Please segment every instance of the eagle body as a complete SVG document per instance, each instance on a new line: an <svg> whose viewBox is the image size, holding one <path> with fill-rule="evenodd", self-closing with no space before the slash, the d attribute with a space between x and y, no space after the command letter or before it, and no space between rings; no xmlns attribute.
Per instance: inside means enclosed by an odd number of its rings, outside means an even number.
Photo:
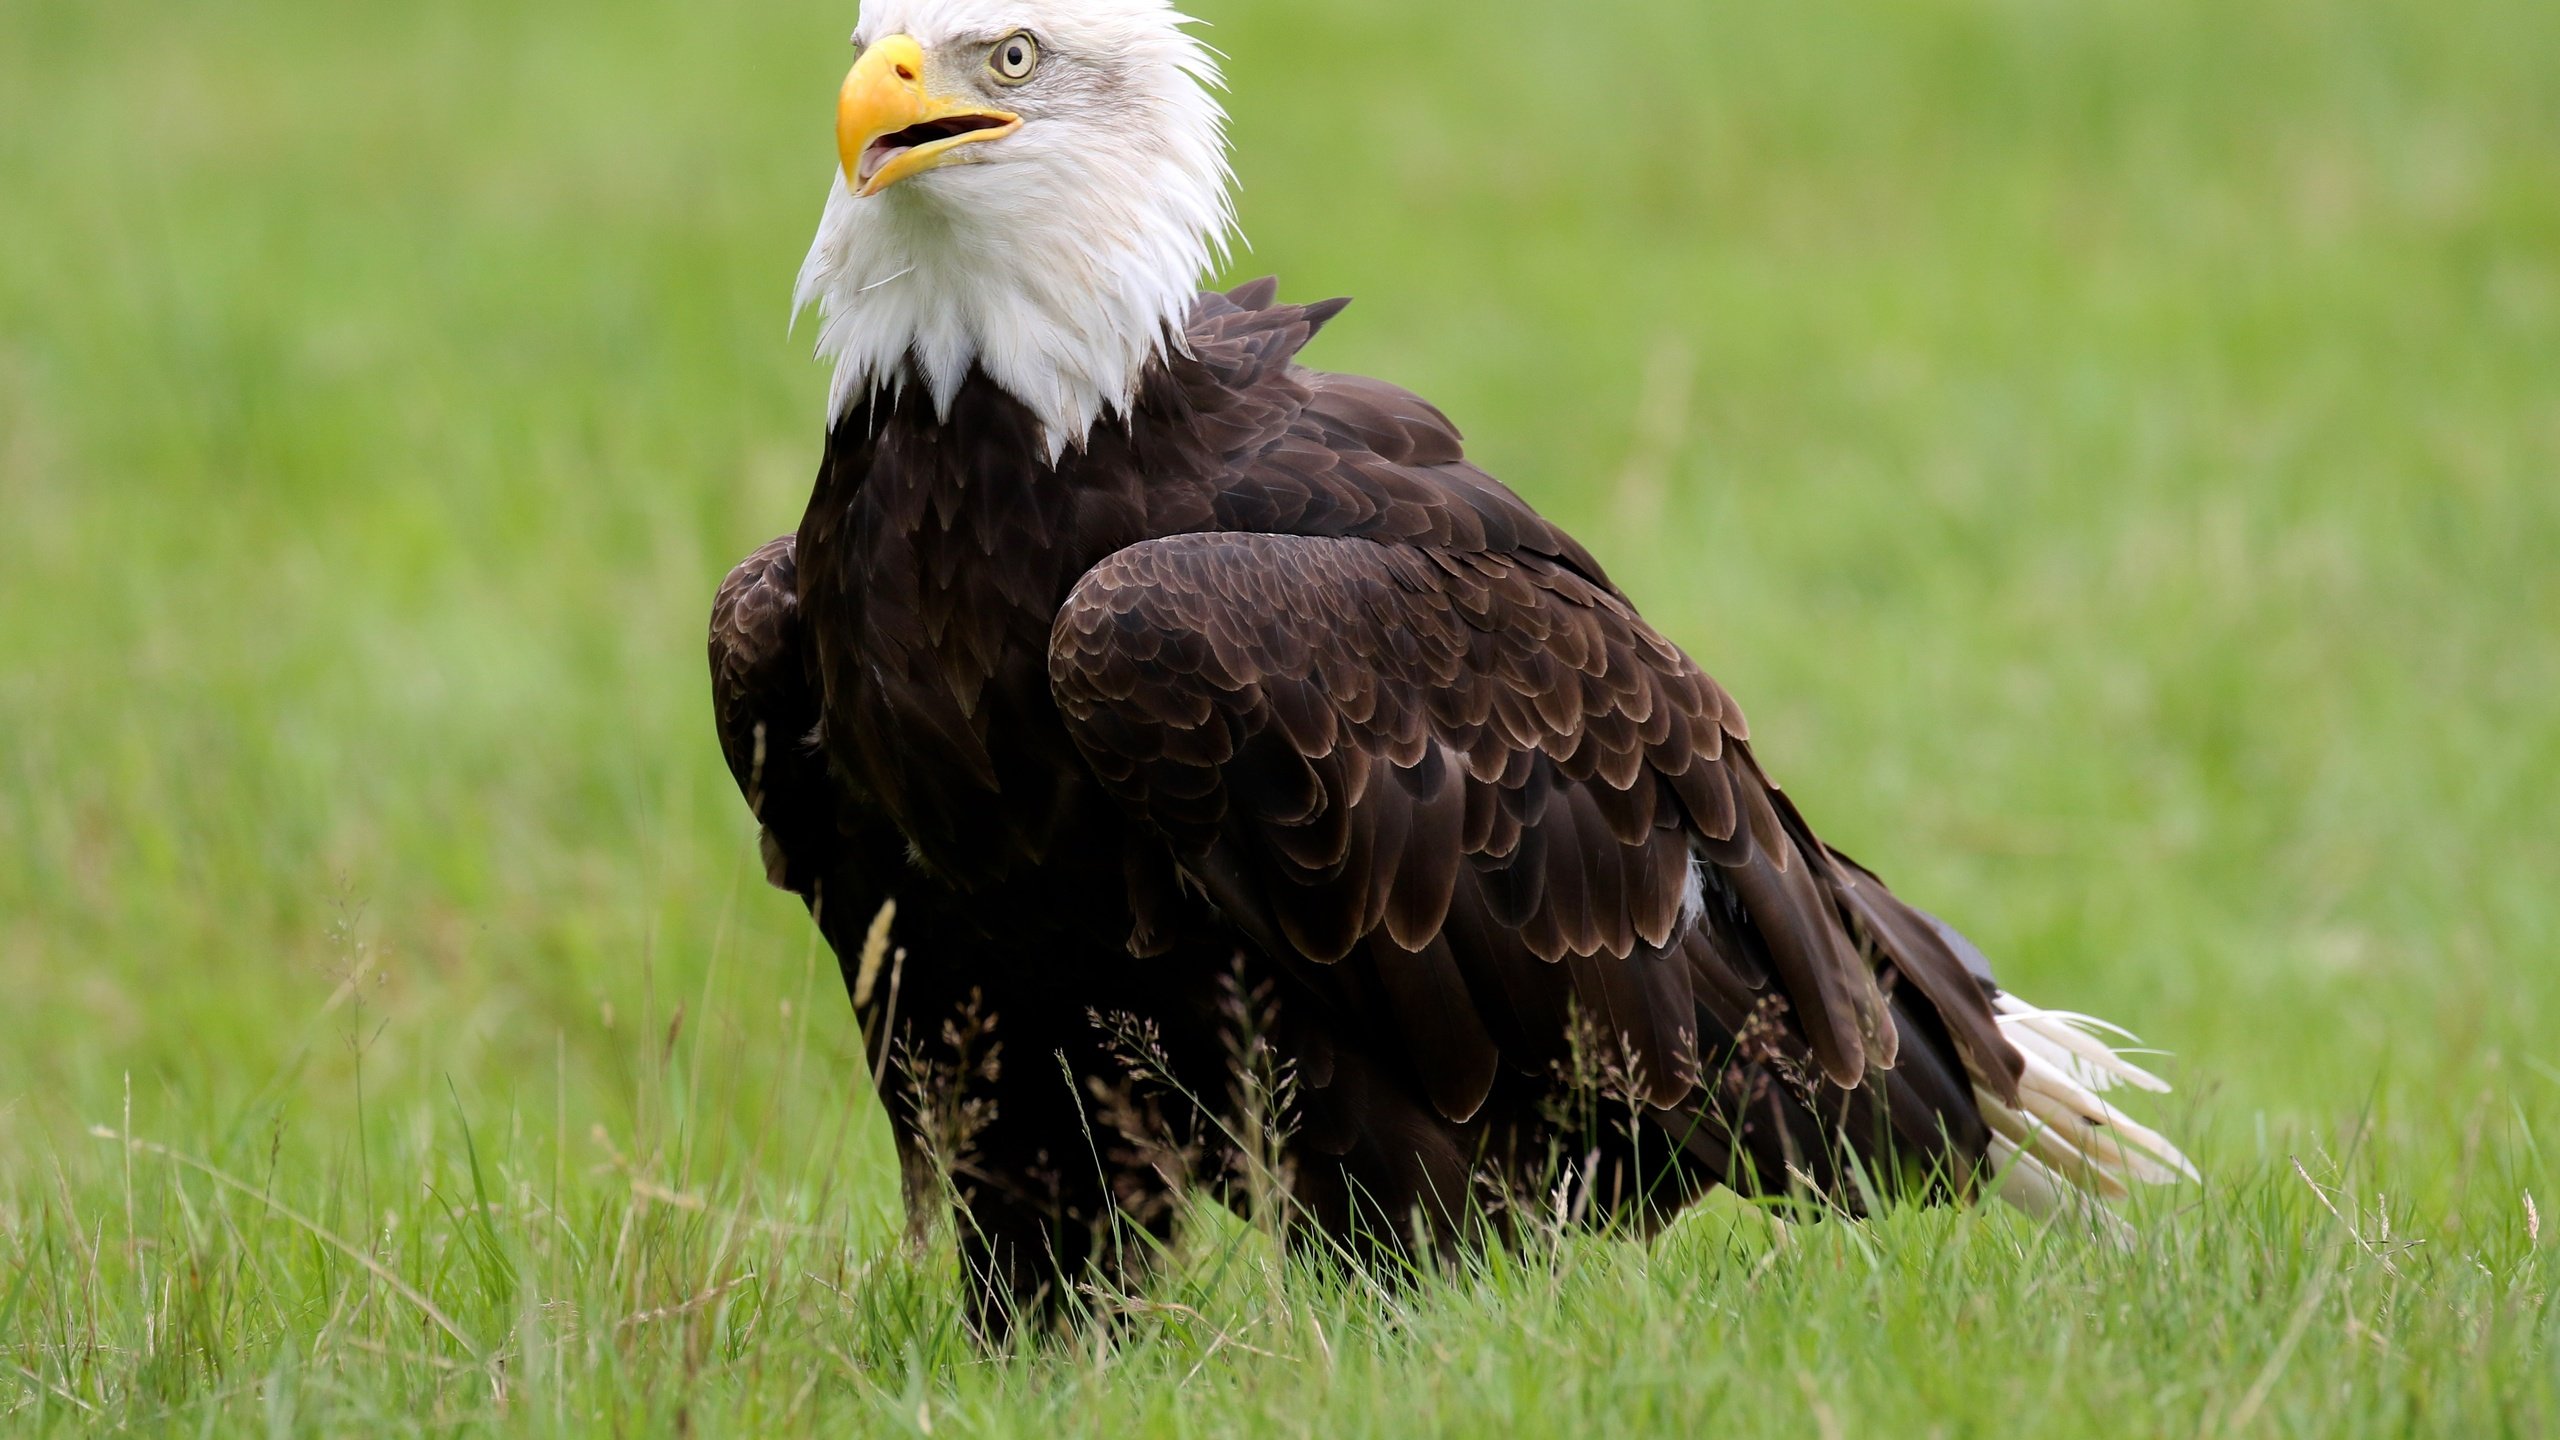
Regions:
<svg viewBox="0 0 2560 1440"><path fill-rule="evenodd" d="M1821 841L1757 763L1740 707L1627 602L1589 552L1467 459L1456 427L1414 394L1298 361L1342 303L1281 304L1273 283L1165 300L1227 212L1213 67L1159 0L878 0L839 119L844 163L804 280L839 366L824 461L801 527L739 565L717 596L709 650L722 751L759 823L770 878L803 899L843 963L919 1222L950 1202L985 1326L1060 1301L1097 1268L1130 1283L1190 1192L1270 1208L1292 1243L1357 1262L1501 1240L1533 1216L1648 1227L1716 1184L1858 1208L1887 1191L1954 1200L1988 1189L2043 1211L2192 1173L2182 1155L2097 1093L2159 1086L2074 1017L2034 1010L2001 991L1978 951ZM1155 191L1083 184L1088 166L1154 176ZM1010 184L1055 204L1003 205Z"/></svg>

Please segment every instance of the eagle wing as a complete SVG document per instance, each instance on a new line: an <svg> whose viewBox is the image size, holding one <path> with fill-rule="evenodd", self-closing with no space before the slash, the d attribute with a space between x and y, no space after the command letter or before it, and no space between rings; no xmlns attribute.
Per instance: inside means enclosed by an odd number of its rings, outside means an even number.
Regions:
<svg viewBox="0 0 2560 1440"><path fill-rule="evenodd" d="M708 641L715 719L724 759L761 828L762 853L769 881L802 897L842 961L851 966L862 956L867 929L887 896L903 842L869 810L855 806L821 748L822 698L806 645L799 604L796 536L783 536L761 547L732 571L717 592Z"/></svg>
<svg viewBox="0 0 2560 1440"><path fill-rule="evenodd" d="M1849 1090L1898 1059L1891 975L1917 983L1965 1050L2010 1069L1984 994L1940 941L1824 851L1753 758L1742 713L1720 687L1604 584L1551 554L1453 549L1356 537L1214 533L1153 540L1116 553L1085 576L1057 618L1050 655L1052 688L1076 743L1107 791L1169 844L1187 875L1278 959L1320 969L1385 1016L1444 1116L1462 1122L1484 1101L1505 1061L1528 1070L1550 1064L1581 1022L1607 1026L1648 1100L1677 1106L1701 1084L1701 1021L1735 1031L1774 994L1787 1045ZM1908 935L1877 935L1868 909Z"/></svg>

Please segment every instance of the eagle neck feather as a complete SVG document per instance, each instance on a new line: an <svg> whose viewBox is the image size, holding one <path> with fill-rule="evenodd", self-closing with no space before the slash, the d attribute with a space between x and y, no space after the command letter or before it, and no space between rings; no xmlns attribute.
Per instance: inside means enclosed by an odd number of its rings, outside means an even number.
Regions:
<svg viewBox="0 0 2560 1440"><path fill-rule="evenodd" d="M980 371L1036 416L1052 464L1104 420L1129 414L1148 367L1184 350L1183 329L1201 276L1226 257L1233 217L1221 111L1202 86L1185 79L1178 94L1158 102L1168 116L1153 145L1080 157L1073 168L1024 163L950 166L865 199L849 193L838 171L795 293L795 309L819 311L818 355L835 366L828 418L832 426L864 403L921 388L945 423L972 371Z"/></svg>

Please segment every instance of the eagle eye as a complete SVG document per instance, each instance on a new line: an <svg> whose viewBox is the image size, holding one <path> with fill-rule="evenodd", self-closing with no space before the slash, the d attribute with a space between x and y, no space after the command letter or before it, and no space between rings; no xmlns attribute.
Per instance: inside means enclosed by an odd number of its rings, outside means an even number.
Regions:
<svg viewBox="0 0 2560 1440"><path fill-rule="evenodd" d="M1017 32L996 43L990 53L987 66L996 80L1006 85L1018 85L1030 79L1038 67L1040 54L1037 42L1028 32Z"/></svg>

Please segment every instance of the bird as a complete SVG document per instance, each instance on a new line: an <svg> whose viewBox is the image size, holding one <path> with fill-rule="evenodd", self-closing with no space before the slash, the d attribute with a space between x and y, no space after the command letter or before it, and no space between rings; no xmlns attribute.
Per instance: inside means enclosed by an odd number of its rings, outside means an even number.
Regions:
<svg viewBox="0 0 2560 1440"><path fill-rule="evenodd" d="M1219 58L1165 0L869 0L861 9L821 221L793 295L832 371L823 457L799 528L753 552L718 588L709 645L719 743L758 826L766 878L802 899L842 966L919 1235L948 1216L982 1334L1070 1314L1083 1298L1145 1283L1195 1197L1271 1223L1291 1251L1388 1274L1565 1224L1651 1234L1716 1187L1824 1213L1997 1195L2042 1215L2076 1214L2197 1173L2179 1148L2109 1098L2166 1088L2091 1017L2034 1007L2001 987L1982 951L1818 836L1760 761L1741 706L1630 602L1587 549L1474 463L1443 412L1395 384L1311 368L1300 354L1348 302L1284 303L1273 280L1204 290L1237 237Z"/></svg>

